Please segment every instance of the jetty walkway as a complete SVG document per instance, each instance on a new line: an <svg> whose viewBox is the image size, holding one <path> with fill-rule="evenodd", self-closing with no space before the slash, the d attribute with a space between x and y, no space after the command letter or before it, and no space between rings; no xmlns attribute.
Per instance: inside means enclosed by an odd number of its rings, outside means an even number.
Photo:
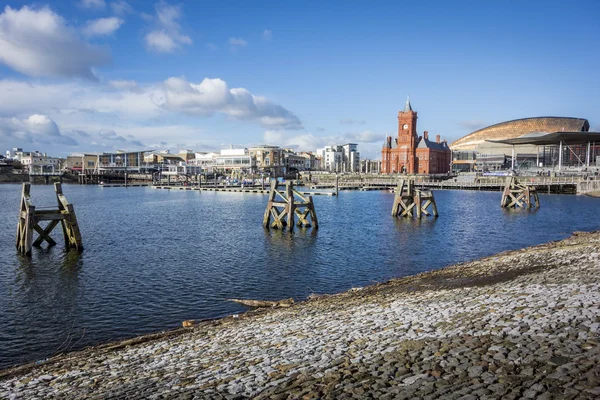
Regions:
<svg viewBox="0 0 600 400"><path fill-rule="evenodd" d="M555 177L537 176L517 176L519 182L535 187L539 193L564 193L581 194L600 189L600 179L592 179L574 176L559 176ZM507 177L462 177L446 179L428 179L424 177L418 177L410 178L416 188L446 190L446 189L465 190L503 191ZM362 191L379 190L390 190L396 187L400 178L388 177L364 179L349 177L338 181L338 190L358 190ZM310 184L310 189L335 189L336 185L335 180L327 179Z"/></svg>
<svg viewBox="0 0 600 400"><path fill-rule="evenodd" d="M306 399L391 398L500 399L532 398L543 399L597 399L600 394L600 233L577 233L566 240L500 254L474 261L335 295L319 296L287 308L273 308L201 323L192 327L105 345L59 356L50 360L0 371L0 398L125 398Z"/></svg>

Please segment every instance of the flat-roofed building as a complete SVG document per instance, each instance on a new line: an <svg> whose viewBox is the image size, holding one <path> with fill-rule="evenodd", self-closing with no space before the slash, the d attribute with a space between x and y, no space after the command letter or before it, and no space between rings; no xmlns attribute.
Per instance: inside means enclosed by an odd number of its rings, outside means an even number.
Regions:
<svg viewBox="0 0 600 400"><path fill-rule="evenodd" d="M64 168L67 170L77 172L88 173L93 171L97 168L98 156L103 153L73 153L67 157Z"/></svg>
<svg viewBox="0 0 600 400"><path fill-rule="evenodd" d="M265 145L262 145L253 147L249 148L249 153L256 161L256 167L259 172L268 172L275 176L279 176L283 175L285 164L283 148L282 150L279 146Z"/></svg>
<svg viewBox="0 0 600 400"><path fill-rule="evenodd" d="M118 151L115 153L108 153L106 152L98 155L97 167L99 171L117 171L142 172L152 167L147 167L144 160L145 154L153 150L147 150L145 151L135 151L131 152L123 151Z"/></svg>
<svg viewBox="0 0 600 400"><path fill-rule="evenodd" d="M232 172L245 173L253 173L256 168L256 161L249 153L248 149L235 149L231 148L221 150L221 154L215 158L215 160L213 168L218 172L227 174Z"/></svg>

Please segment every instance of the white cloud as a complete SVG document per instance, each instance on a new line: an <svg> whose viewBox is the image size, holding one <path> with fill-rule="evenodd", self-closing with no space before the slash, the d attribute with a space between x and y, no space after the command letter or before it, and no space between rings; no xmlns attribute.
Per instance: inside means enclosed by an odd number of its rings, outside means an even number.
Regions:
<svg viewBox="0 0 600 400"><path fill-rule="evenodd" d="M134 11L133 9L126 1L122 0L118 0L110 3L110 7L112 11L114 14L122 16L126 14L131 13Z"/></svg>
<svg viewBox="0 0 600 400"><path fill-rule="evenodd" d="M88 36L102 36L109 35L115 32L122 25L124 21L120 18L116 17L109 17L107 18L101 18L93 20L87 22L85 27L83 29L84 34Z"/></svg>
<svg viewBox="0 0 600 400"><path fill-rule="evenodd" d="M173 77L166 80L164 84L165 98L160 104L165 109L176 112L180 112L192 115L210 115L216 112L221 112L235 119L244 120L256 120L263 126L271 128L300 129L302 125L298 117L282 106L278 105L263 97L254 95L244 88L235 88L229 89L226 82L220 79L212 79L206 78L199 84L190 83L180 78Z"/></svg>
<svg viewBox="0 0 600 400"><path fill-rule="evenodd" d="M90 79L96 79L91 67L106 65L111 59L109 52L104 49L93 46L79 38L74 29L67 26L64 19L47 7L39 9L32 9L26 6L18 10L6 6L0 17L0 62L21 73L32 76L71 77L80 77Z"/></svg>
<svg viewBox="0 0 600 400"><path fill-rule="evenodd" d="M217 50L217 46L212 43L207 43L207 45L206 45L209 50L213 51Z"/></svg>
<svg viewBox="0 0 600 400"><path fill-rule="evenodd" d="M263 39L266 40L271 40L272 38L272 30L266 29L263 32Z"/></svg>
<svg viewBox="0 0 600 400"><path fill-rule="evenodd" d="M224 140L222 132L199 117L221 114L232 120L248 123L248 128L241 128L236 143L253 134L250 125L255 124L271 130L298 129L303 126L297 116L282 106L242 88L229 88L226 82L220 79L205 79L196 85L180 78L169 78L165 82L143 85L131 80L113 80L106 83L97 83L79 80L59 83L0 80L0 147L27 147L29 143L45 143L41 150L57 153L72 151L103 151L107 150L175 147L185 142L188 149L208 146L219 147ZM82 143L72 149L62 145L74 145L75 140ZM305 145L303 141L293 141L299 145ZM163 141L168 142L168 146L158 144Z"/></svg>
<svg viewBox="0 0 600 400"><path fill-rule="evenodd" d="M136 81L130 80L113 80L108 83L113 87L120 90L135 91L139 91L140 89Z"/></svg>
<svg viewBox="0 0 600 400"><path fill-rule="evenodd" d="M59 144L71 146L77 145L76 141L70 137L62 135L57 125L52 119L45 115L39 114L34 114L24 119L14 118L0 118L0 136L6 138L34 144L38 143L45 144Z"/></svg>
<svg viewBox="0 0 600 400"><path fill-rule="evenodd" d="M245 46L247 45L247 41L243 39L239 38L235 38L231 37L233 38L229 38L229 44L235 46Z"/></svg>
<svg viewBox="0 0 600 400"><path fill-rule="evenodd" d="M171 52L179 45L174 41L172 37L167 34L164 30L159 31L154 31L147 34L145 38L148 48L153 51L166 53Z"/></svg>
<svg viewBox="0 0 600 400"><path fill-rule="evenodd" d="M106 6L106 4L104 0L81 0L78 4L81 8L97 10L103 10Z"/></svg>
<svg viewBox="0 0 600 400"><path fill-rule="evenodd" d="M170 5L163 1L156 5L156 18L157 28L150 32L145 37L146 43L149 50L157 52L166 53L172 52L183 44L193 44L190 37L181 33L181 26L177 21L181 16L181 8L178 6Z"/></svg>
<svg viewBox="0 0 600 400"><path fill-rule="evenodd" d="M126 80L112 80L106 85L89 84L84 82L73 82L58 84L27 83L18 81L0 80L0 116L11 116L44 112L74 120L80 117L82 121L106 117L127 120L148 120L176 113L198 116L208 116L219 113L240 121L253 121L268 129L300 129L303 125L294 113L282 106L264 97L255 95L243 88L229 88L226 82L220 79L205 79L196 85L181 78L172 77L161 83L141 86L136 81Z"/></svg>

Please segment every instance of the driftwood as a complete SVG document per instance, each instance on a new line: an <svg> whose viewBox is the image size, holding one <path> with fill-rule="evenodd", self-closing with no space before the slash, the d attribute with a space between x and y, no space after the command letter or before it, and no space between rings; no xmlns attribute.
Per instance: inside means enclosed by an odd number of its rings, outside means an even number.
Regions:
<svg viewBox="0 0 600 400"><path fill-rule="evenodd" d="M247 306L256 308L265 307L290 307L294 302L293 298L288 298L290 299L285 299L278 301L250 300L252 299L229 299L227 300L242 304Z"/></svg>

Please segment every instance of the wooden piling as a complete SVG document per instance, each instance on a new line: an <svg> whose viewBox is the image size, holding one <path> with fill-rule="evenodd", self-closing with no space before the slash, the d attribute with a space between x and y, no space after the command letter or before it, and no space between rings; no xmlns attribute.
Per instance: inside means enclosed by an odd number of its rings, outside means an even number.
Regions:
<svg viewBox="0 0 600 400"><path fill-rule="evenodd" d="M397 187L392 210L392 216L409 217L413 217L413 208L416 212L416 217L420 219L423 215L428 216L432 215L437 218L438 216L437 206L432 191L415 189L411 180L401 180ZM431 212L428 211L429 207L431 207Z"/></svg>
<svg viewBox="0 0 600 400"><path fill-rule="evenodd" d="M313 200L311 196L305 196L294 189L291 182L286 183L285 192L279 191L277 180L272 180L268 203L263 218L263 227L268 228L282 229L287 225L291 231L295 226L302 227L312 227L318 230L318 221ZM298 218L297 222L294 221L297 216ZM297 201L296 196L300 201ZM273 219L271 223L271 216Z"/></svg>
<svg viewBox="0 0 600 400"><path fill-rule="evenodd" d="M17 229L16 246L19 252L25 255L30 255L33 246L38 247L45 241L51 246L56 245L56 242L51 238L50 233L61 222L65 245L68 248L76 248L79 252L83 250L82 240L73 206L67 200L62 191L62 185L59 183L55 183L55 189L58 205L57 209L51 209L37 210L32 204L30 198L30 183L24 183L23 186L19 214L19 219ZM50 221L44 229L38 224L42 221ZM33 242L33 232L36 231L39 235L37 239Z"/></svg>
<svg viewBox="0 0 600 400"><path fill-rule="evenodd" d="M501 201L501 207L506 208L518 208L516 207L529 208L540 207L539 198L535 187L522 184L519 183L515 177L508 177L503 191Z"/></svg>

